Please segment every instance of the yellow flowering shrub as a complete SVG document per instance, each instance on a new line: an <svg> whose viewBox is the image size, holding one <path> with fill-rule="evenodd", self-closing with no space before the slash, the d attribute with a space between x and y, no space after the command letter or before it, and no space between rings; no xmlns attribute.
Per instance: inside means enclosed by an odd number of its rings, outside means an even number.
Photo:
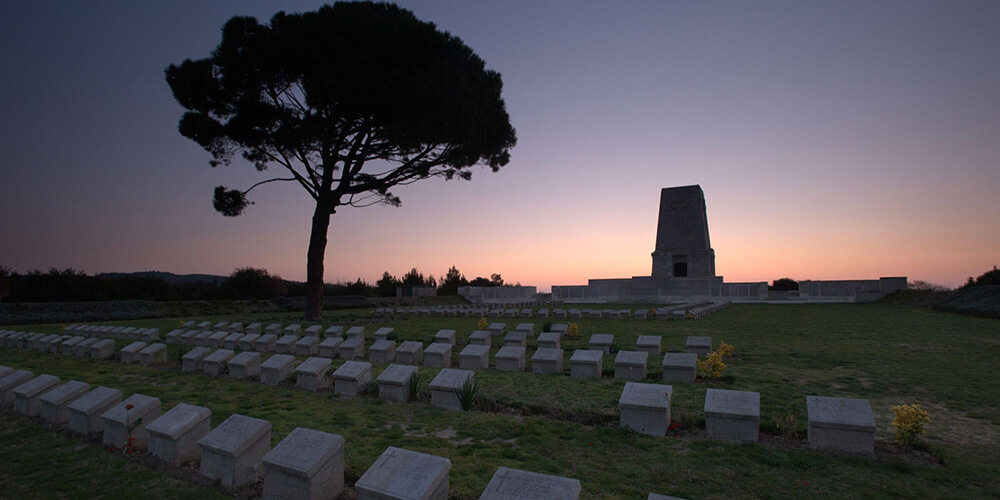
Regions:
<svg viewBox="0 0 1000 500"><path fill-rule="evenodd" d="M733 355L734 347L728 344L721 340L720 345L717 351L721 354L722 357L729 357Z"/></svg>
<svg viewBox="0 0 1000 500"><path fill-rule="evenodd" d="M699 368L713 378L720 378L726 369L726 365L723 361L722 356L719 350L717 350L709 353L704 360L698 360L698 364Z"/></svg>
<svg viewBox="0 0 1000 500"><path fill-rule="evenodd" d="M489 324L486 319L484 315L479 321L477 327L478 330L484 330L488 329Z"/></svg>
<svg viewBox="0 0 1000 500"><path fill-rule="evenodd" d="M904 404L897 406L890 407L895 416L892 425L895 429L895 439L896 443L902 446L912 446L918 435L924 435L926 432L923 426L931 421L928 413L917 404L908 405Z"/></svg>
<svg viewBox="0 0 1000 500"><path fill-rule="evenodd" d="M567 337L576 337L579 333L579 328L577 324L575 323L569 323L567 327L566 333Z"/></svg>

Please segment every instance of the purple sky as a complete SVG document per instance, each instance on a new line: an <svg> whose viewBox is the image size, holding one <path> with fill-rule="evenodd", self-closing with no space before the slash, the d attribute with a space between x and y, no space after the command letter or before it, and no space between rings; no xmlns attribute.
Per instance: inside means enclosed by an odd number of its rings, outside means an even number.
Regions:
<svg viewBox="0 0 1000 500"><path fill-rule="evenodd" d="M585 284L587 279L649 275L660 188L699 183L705 192L718 273L730 281L870 278L901 275L953 286L1000 263L1000 1L782 2L512 2L406 1L399 4L460 37L504 77L505 99L520 141L509 165L496 174L479 169L471 182L431 180L395 190L404 206L342 210L332 218L326 280L376 279L386 270L398 276L413 267L439 276L454 264L470 278L492 274L547 290L551 284ZM18 271L71 267L88 272L158 270L185 273L229 274L237 266L264 267L286 278L303 280L312 200L296 186L271 184L253 194L254 204L242 218L224 218L210 207L214 186L246 187L265 178L246 163L211 169L208 154L176 131L181 112L165 83L163 71L170 63L206 57L219 42L221 25L233 15L252 15L265 22L275 13L276 2L53 2L7 1L0 17L0 170L0 263ZM314 10L317 2L280 2L285 11Z"/></svg>

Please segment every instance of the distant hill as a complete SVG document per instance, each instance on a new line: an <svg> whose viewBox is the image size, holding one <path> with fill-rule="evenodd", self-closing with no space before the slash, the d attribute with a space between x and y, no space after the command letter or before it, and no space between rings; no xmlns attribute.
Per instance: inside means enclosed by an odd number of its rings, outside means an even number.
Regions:
<svg viewBox="0 0 1000 500"><path fill-rule="evenodd" d="M227 280L227 276L222 276L203 274L192 274L180 275L168 272L149 271L144 272L122 273L100 273L95 276L99 278L112 279L126 276L130 276L162 279L169 284L210 283L215 283L220 285Z"/></svg>

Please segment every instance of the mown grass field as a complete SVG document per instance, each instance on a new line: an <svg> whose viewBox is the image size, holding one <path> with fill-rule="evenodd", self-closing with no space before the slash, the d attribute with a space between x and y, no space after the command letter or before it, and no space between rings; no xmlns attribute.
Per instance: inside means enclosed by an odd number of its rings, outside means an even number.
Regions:
<svg viewBox="0 0 1000 500"><path fill-rule="evenodd" d="M344 435L347 485L352 485L388 445L444 456L452 461L450 496L477 499L499 465L580 479L585 498L646 498L649 491L689 498L995 498L1000 469L1000 395L995 368L1000 352L1000 321L936 312L889 303L857 305L732 305L704 319L675 321L579 319L580 337L563 341L566 376L479 371L480 401L474 412L448 412L428 405L427 385L438 370L420 366L421 401L405 405L379 402L373 393L354 399L281 387L180 372L180 346L169 346L169 366L154 368L0 348L0 364L116 388L128 395L137 392L161 398L164 411L180 402L210 407L214 426L234 412L265 419L273 424L272 445L298 425ZM61 432L5 411L0 417L0 496L129 497L137 490L144 496L189 497L223 494L222 490L169 477L162 470L114 455ZM681 351L687 335L707 335L735 346L735 356L728 361L727 380L673 385L672 420L683 424L679 437L653 438L619 429L616 405L624 383L606 375L602 380L570 379L568 357L595 333L612 333L621 350L633 349L638 335L662 335L664 350ZM869 398L875 412L878 444L875 458L811 451L806 443L806 395ZM761 443L740 445L704 440L704 391L712 386L761 392ZM369 337L377 326L393 326L400 340L429 341L438 329L457 329L461 345L479 318L373 318L368 310L327 313L325 324L366 325ZM917 450L902 450L892 445L891 405L920 403L933 418ZM178 318L117 323L159 328L163 334L177 327L181 319L294 321L295 314L266 316ZM534 322L537 333L545 323L569 320L494 319L511 328L522 322ZM660 359L651 356L648 382L659 383ZM57 333L62 325L35 325L18 330ZM795 434L784 433L777 423L793 421ZM606 374L613 374L613 354L605 357ZM386 366L375 365L375 377Z"/></svg>

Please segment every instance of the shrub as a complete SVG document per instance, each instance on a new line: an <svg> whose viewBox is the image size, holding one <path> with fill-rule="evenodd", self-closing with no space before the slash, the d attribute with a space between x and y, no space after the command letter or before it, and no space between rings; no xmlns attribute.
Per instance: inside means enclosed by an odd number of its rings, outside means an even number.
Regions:
<svg viewBox="0 0 1000 500"><path fill-rule="evenodd" d="M567 337L574 337L578 336L579 332L579 328L577 324L575 323L569 323L567 327L566 333Z"/></svg>
<svg viewBox="0 0 1000 500"><path fill-rule="evenodd" d="M480 330L484 330L488 329L489 325L489 324L485 316L482 316L477 325L477 329Z"/></svg>
<svg viewBox="0 0 1000 500"><path fill-rule="evenodd" d="M720 345L717 351L719 352L722 357L730 357L733 355L734 347L728 344L721 340Z"/></svg>
<svg viewBox="0 0 1000 500"><path fill-rule="evenodd" d="M931 421L928 413L917 404L908 405L904 404L897 406L890 407L895 415L892 425L895 429L895 439L896 443L902 446L911 446L915 443L917 436L925 434L924 425Z"/></svg>
<svg viewBox="0 0 1000 500"><path fill-rule="evenodd" d="M418 396L419 380L419 374L415 373L410 378L408 382L408 389L409 393L410 401L416 401Z"/></svg>
<svg viewBox="0 0 1000 500"><path fill-rule="evenodd" d="M717 350L709 353L704 360L699 360L698 363L699 368L712 378L720 378L726 369L726 365L723 361L722 356L719 350Z"/></svg>

